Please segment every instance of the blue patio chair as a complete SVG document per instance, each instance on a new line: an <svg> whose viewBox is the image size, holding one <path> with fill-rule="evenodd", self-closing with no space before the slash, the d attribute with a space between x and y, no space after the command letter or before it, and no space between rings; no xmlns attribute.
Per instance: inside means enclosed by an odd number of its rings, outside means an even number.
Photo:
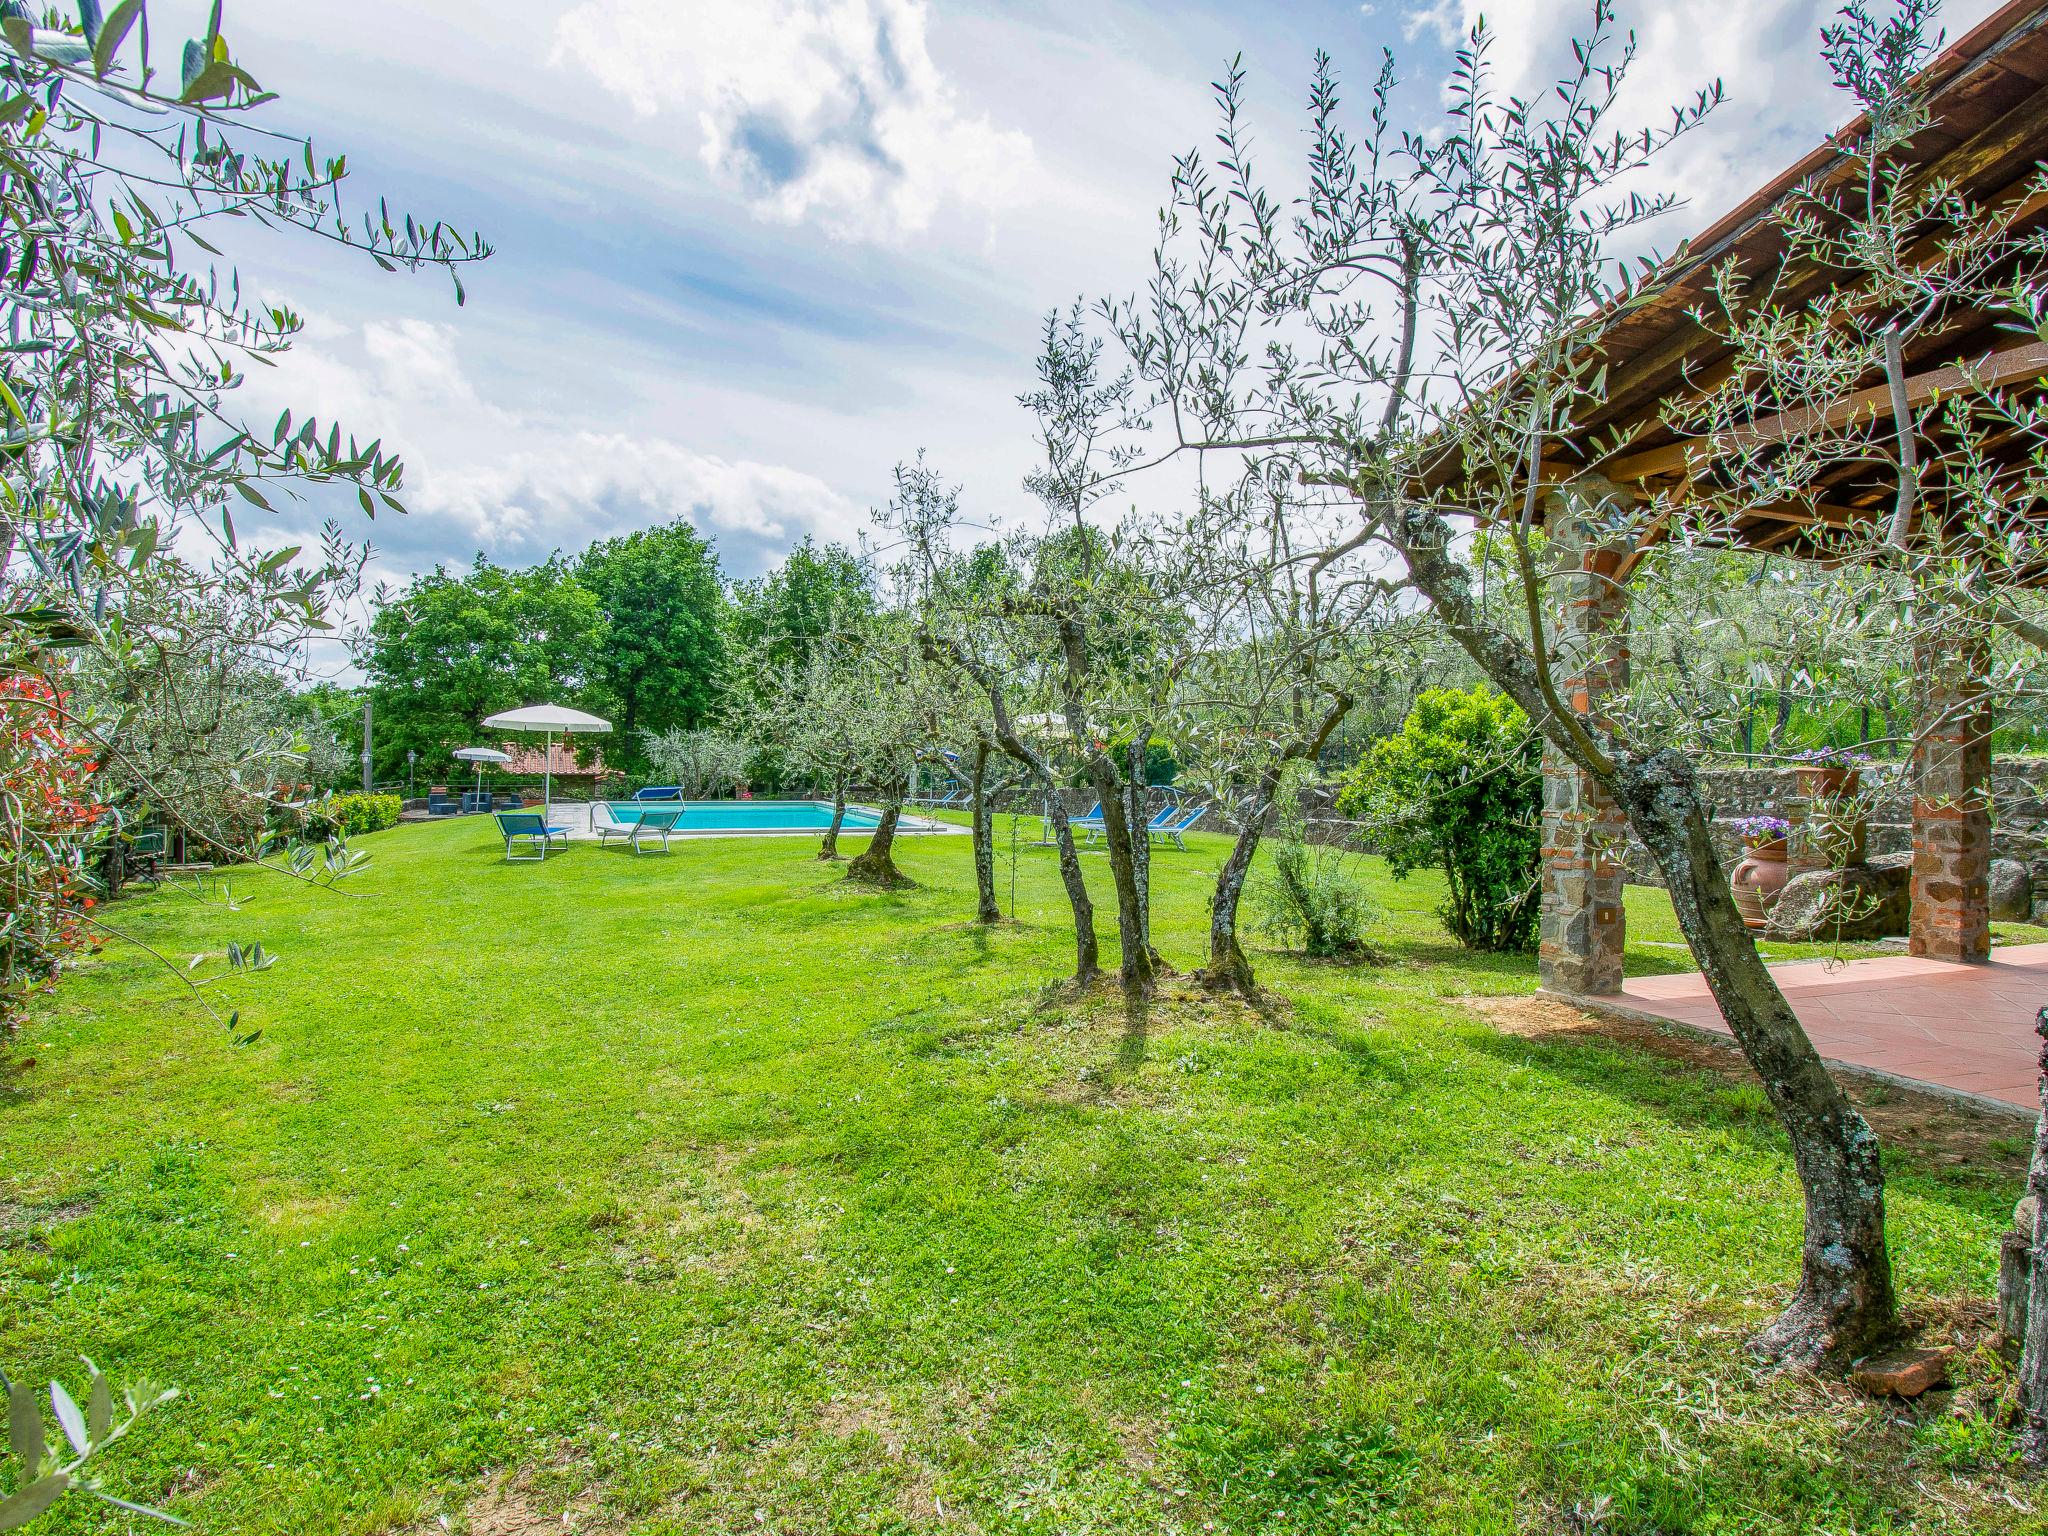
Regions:
<svg viewBox="0 0 2048 1536"><path fill-rule="evenodd" d="M685 813L683 808L640 811L622 818L607 803L599 802L592 807L591 822L602 847L615 837L624 840L636 855L645 851L643 839L659 839L661 852L668 852L668 840Z"/></svg>
<svg viewBox="0 0 2048 1536"><path fill-rule="evenodd" d="M459 815L462 807L459 802L450 798L444 790L430 790L428 801L428 813L434 817Z"/></svg>
<svg viewBox="0 0 2048 1536"><path fill-rule="evenodd" d="M492 807L492 794L488 791L464 791L461 797L461 814L474 814L489 811Z"/></svg>
<svg viewBox="0 0 2048 1536"><path fill-rule="evenodd" d="M548 824L541 813L529 811L496 813L495 820L505 840L506 861L545 861L554 840L559 837L566 842L569 837L569 828ZM515 845L522 839L533 852L523 855L515 853Z"/></svg>
<svg viewBox="0 0 2048 1536"><path fill-rule="evenodd" d="M1175 818L1163 820L1157 817L1147 827L1148 834L1155 842L1163 837L1171 840L1174 846L1183 852L1188 851L1181 835L1190 829L1206 815L1208 807L1202 806L1177 814L1178 808L1171 807L1161 816Z"/></svg>
<svg viewBox="0 0 2048 1536"><path fill-rule="evenodd" d="M632 798L634 802L655 801L673 801L682 799L680 786L646 786L634 792Z"/></svg>

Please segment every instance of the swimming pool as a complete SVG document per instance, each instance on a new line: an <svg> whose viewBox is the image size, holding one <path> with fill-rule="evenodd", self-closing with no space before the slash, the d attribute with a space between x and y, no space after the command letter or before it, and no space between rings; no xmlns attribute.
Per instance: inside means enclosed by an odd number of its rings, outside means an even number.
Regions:
<svg viewBox="0 0 2048 1536"><path fill-rule="evenodd" d="M776 832L825 831L832 821L832 803L818 800L746 800L607 802L612 818L622 822L636 821L647 812L683 810L675 832L710 831ZM879 825L879 814L870 808L847 806L842 826L846 831L869 830Z"/></svg>

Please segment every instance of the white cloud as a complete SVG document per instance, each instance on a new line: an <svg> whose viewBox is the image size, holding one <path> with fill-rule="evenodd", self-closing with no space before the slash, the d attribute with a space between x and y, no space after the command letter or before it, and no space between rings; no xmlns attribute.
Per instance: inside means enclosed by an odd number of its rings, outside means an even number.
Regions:
<svg viewBox="0 0 2048 1536"><path fill-rule="evenodd" d="M555 31L554 63L580 66L645 118L677 110L694 114L703 162L761 217L787 224L813 222L839 238L894 241L926 231L943 203L993 210L1022 197L1034 161L1031 140L966 109L928 51L926 0L584 0L562 18Z"/></svg>
<svg viewBox="0 0 2048 1536"><path fill-rule="evenodd" d="M404 519L385 517L364 531L385 550L385 570L415 569L482 551L501 561L525 564L559 548L574 554L590 541L682 517L717 543L729 569L757 570L805 535L847 542L864 522L862 509L816 475L791 467L713 452L659 434L611 430L563 419L542 400L514 407L483 396L463 364L460 331L452 325L402 318L368 322L356 330L318 323L273 376L253 378L247 406L256 418L285 398L322 421L337 420L361 439L378 436L407 460Z"/></svg>
<svg viewBox="0 0 2048 1536"><path fill-rule="evenodd" d="M703 453L674 442L583 430L556 435L543 448L517 451L487 461L437 467L422 477L412 503L420 514L444 518L475 535L480 548L539 550L565 544L573 553L580 543L683 517L725 547L735 542L759 549L785 549L806 534L846 541L862 521L856 508L814 476L785 467Z"/></svg>

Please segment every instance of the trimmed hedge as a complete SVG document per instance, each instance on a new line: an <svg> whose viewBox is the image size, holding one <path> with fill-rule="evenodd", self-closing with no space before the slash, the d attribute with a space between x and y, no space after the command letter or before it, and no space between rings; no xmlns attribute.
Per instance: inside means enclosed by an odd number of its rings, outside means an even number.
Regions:
<svg viewBox="0 0 2048 1536"><path fill-rule="evenodd" d="M393 794L369 794L358 792L333 796L327 805L324 814L315 817L329 824L335 834L345 837L387 829L398 824L403 803L400 796Z"/></svg>

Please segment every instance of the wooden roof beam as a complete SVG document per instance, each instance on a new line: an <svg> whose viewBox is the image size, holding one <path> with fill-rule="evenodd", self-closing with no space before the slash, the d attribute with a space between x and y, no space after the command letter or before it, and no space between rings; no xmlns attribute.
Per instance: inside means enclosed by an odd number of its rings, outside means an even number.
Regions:
<svg viewBox="0 0 2048 1536"><path fill-rule="evenodd" d="M1807 430L1843 426L1865 414L1878 419L1891 415L1889 388L1881 385L1853 393L1821 412L1807 407L1759 419L1716 440L1711 436L1665 445L1625 456L1600 466L1603 473L1617 481L1628 482L1703 469L1723 452L1787 439ZM2035 341L1989 354L1971 367L1952 365L1924 372L1905 381L1908 407L1926 403L1938 393L1976 385L1989 387L2048 376L2048 343Z"/></svg>

